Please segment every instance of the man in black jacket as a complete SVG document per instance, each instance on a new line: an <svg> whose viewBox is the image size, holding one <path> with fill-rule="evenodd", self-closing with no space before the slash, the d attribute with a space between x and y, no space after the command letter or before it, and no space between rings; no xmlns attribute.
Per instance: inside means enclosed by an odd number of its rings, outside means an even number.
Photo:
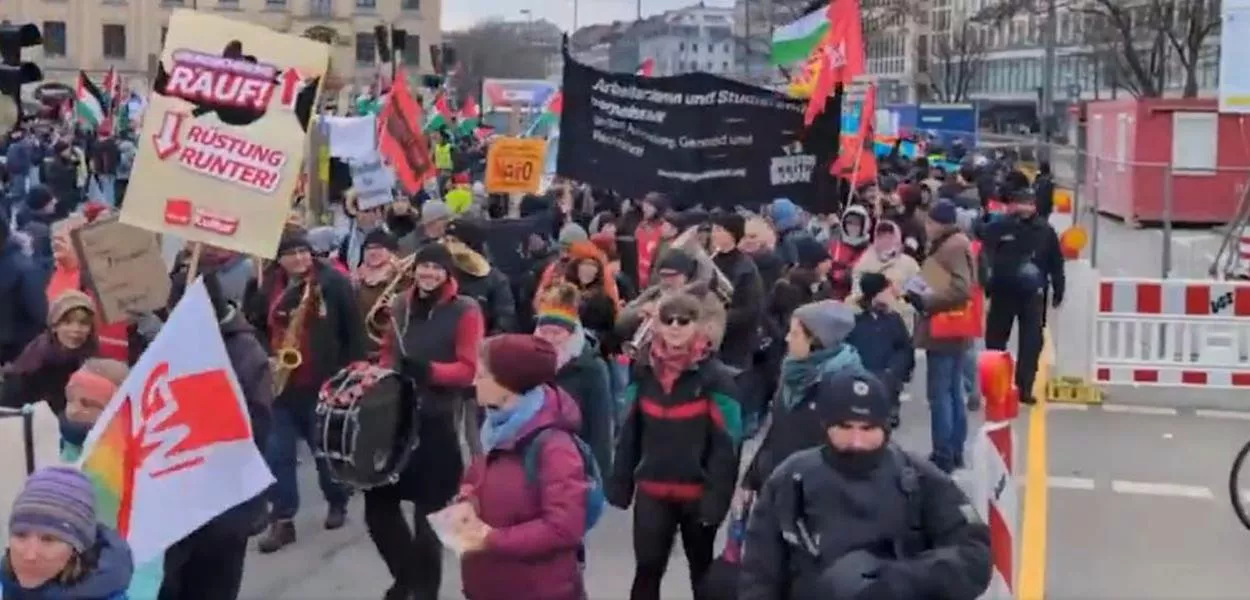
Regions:
<svg viewBox="0 0 1250 600"><path fill-rule="evenodd" d="M889 418L892 401L885 386L870 373L847 371L827 375L817 387L816 412L826 431L827 443L793 455L774 470L755 502L747 529L739 590L739 600L916 600L934 598L974 600L987 588L991 577L989 530L955 482L929 462L913 456L889 442Z"/></svg>
<svg viewBox="0 0 1250 600"><path fill-rule="evenodd" d="M290 230L283 235L279 245L277 267L265 273L263 287L248 294L248 320L257 327L260 340L275 358L283 349L298 351L303 360L289 374L274 403L272 432L268 441L265 455L276 481L270 492L272 523L269 532L259 543L258 549L264 553L275 552L296 540L293 519L299 508L296 449L299 439L311 444L318 393L323 382L351 362L365 359L364 326L350 281L330 264L313 258L306 234L303 230ZM326 529L339 529L345 522L348 493L342 485L332 480L324 460L316 460L319 484L329 506L325 524ZM288 332L292 320L302 313L302 332ZM305 296L305 285L311 285L311 292Z"/></svg>
<svg viewBox="0 0 1250 600"><path fill-rule="evenodd" d="M1010 214L1007 218L991 222L984 228L982 265L988 267L988 276L982 277L990 304L986 321L986 348L1005 351L1014 323L1019 323L1016 381L1023 402L1031 405L1034 401L1032 391L1042 347L1048 291L1051 305L1058 307L1063 301L1066 285L1063 258L1057 235L1047 221L1039 215L1033 190L1026 188L1017 190L1008 198Z"/></svg>
<svg viewBox="0 0 1250 600"><path fill-rule="evenodd" d="M733 286L732 298L727 308L725 339L721 344L719 356L724 363L740 369L749 369L759 342L759 331L765 298L760 274L753 260L738 249L738 245L745 234L745 219L735 212L715 216L711 234L712 261Z"/></svg>

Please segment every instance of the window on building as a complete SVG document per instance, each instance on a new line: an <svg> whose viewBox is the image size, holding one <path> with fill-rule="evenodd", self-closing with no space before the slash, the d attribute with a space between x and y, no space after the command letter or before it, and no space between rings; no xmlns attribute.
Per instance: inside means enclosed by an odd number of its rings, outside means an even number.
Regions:
<svg viewBox="0 0 1250 600"><path fill-rule="evenodd" d="M420 0L403 0L401 4L401 10L415 11L420 9Z"/></svg>
<svg viewBox="0 0 1250 600"><path fill-rule="evenodd" d="M730 63L727 61L723 61L722 64L722 72L726 72L730 70Z"/></svg>
<svg viewBox="0 0 1250 600"><path fill-rule="evenodd" d="M678 47L679 51L685 52L685 43L683 42L679 42Z"/></svg>
<svg viewBox="0 0 1250 600"><path fill-rule="evenodd" d="M1217 112L1188 112L1178 111L1173 113L1172 162L1174 173L1189 175L1214 175L1217 167L1218 128L1219 116Z"/></svg>
<svg viewBox="0 0 1250 600"><path fill-rule="evenodd" d="M356 34L355 45L355 58L357 63L362 64L370 64L374 63L377 55L376 40L372 32L361 32Z"/></svg>
<svg viewBox="0 0 1250 600"><path fill-rule="evenodd" d="M287 4L287 0L265 0L265 4L266 8L273 9L285 8Z"/></svg>
<svg viewBox="0 0 1250 600"><path fill-rule="evenodd" d="M714 67L712 61L707 61L705 67L705 71L708 72L713 72Z"/></svg>
<svg viewBox="0 0 1250 600"><path fill-rule="evenodd" d="M49 58L62 57L66 56L67 48L66 23L63 21L44 21L42 24L43 46L44 55Z"/></svg>
<svg viewBox="0 0 1250 600"><path fill-rule="evenodd" d="M422 48L420 35L407 34L405 40L405 46L402 55L403 64L412 67L419 67L421 62Z"/></svg>
<svg viewBox="0 0 1250 600"><path fill-rule="evenodd" d="M727 53L731 51L731 44L727 42L723 44L723 51Z"/></svg>
<svg viewBox="0 0 1250 600"><path fill-rule="evenodd" d="M218 5L220 6L232 8L237 8L239 1L237 0L218 0Z"/></svg>
<svg viewBox="0 0 1250 600"><path fill-rule="evenodd" d="M103 56L110 59L124 59L126 56L126 29L124 25L118 24L105 24L102 26Z"/></svg>
<svg viewBox="0 0 1250 600"><path fill-rule="evenodd" d="M168 30L168 26L162 26L160 32L160 40L163 48L167 36Z"/></svg>
<svg viewBox="0 0 1250 600"><path fill-rule="evenodd" d="M357 9L373 10L376 9L376 0L355 0L355 5Z"/></svg>
<svg viewBox="0 0 1250 600"><path fill-rule="evenodd" d="M693 43L692 42L691 47L692 52L697 53L699 52L699 47L698 43Z"/></svg>

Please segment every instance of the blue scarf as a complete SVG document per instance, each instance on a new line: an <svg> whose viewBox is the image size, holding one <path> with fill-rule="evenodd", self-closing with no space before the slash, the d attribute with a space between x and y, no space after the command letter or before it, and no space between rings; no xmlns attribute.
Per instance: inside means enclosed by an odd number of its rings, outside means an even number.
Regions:
<svg viewBox="0 0 1250 600"><path fill-rule="evenodd" d="M538 386L522 394L514 404L507 408L487 408L485 421L480 432L480 440L485 453L514 440L522 428L534 418L542 408L546 399L546 390L544 386Z"/></svg>
<svg viewBox="0 0 1250 600"><path fill-rule="evenodd" d="M858 353L853 346L841 344L835 348L817 350L804 359L785 358L782 364L779 391L781 401L786 410L790 410L803 401L810 389L816 385L824 374L833 372L846 368L858 368L862 366Z"/></svg>

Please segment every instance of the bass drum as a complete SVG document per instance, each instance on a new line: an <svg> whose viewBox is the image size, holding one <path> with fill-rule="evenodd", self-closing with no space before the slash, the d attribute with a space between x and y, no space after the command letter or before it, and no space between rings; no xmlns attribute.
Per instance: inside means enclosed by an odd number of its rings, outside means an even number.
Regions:
<svg viewBox="0 0 1250 600"><path fill-rule="evenodd" d="M314 454L327 462L330 477L359 491L396 483L418 444L419 406L415 386L410 379L395 372L369 363L359 362L348 366L327 381L320 391L313 436Z"/></svg>

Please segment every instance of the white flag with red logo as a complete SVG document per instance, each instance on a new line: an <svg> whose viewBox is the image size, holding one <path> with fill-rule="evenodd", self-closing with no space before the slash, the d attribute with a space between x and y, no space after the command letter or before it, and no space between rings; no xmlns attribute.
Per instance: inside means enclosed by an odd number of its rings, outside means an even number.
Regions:
<svg viewBox="0 0 1250 600"><path fill-rule="evenodd" d="M221 337L216 315L202 280L189 287L160 332L132 370L86 438L80 465L96 485L98 520L117 529L130 544L136 565L160 557L165 550L221 513L262 493L274 480L253 439L252 428L243 395Z"/></svg>

